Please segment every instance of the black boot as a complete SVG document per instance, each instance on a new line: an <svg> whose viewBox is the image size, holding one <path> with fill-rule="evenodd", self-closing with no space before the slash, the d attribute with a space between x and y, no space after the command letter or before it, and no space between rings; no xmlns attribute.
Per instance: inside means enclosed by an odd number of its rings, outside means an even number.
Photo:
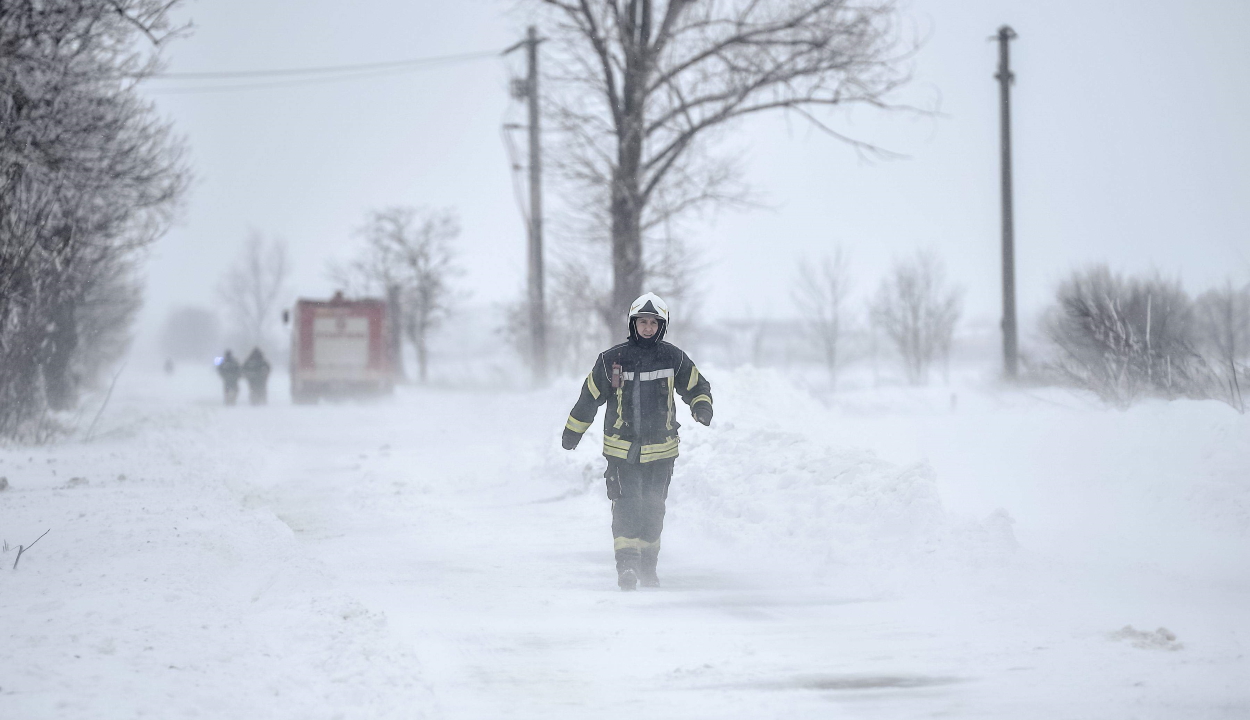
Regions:
<svg viewBox="0 0 1250 720"><path fill-rule="evenodd" d="M660 583L657 573L657 569L659 548L647 548L641 552L641 560L639 576L640 583L644 587L656 588L660 587Z"/></svg>
<svg viewBox="0 0 1250 720"><path fill-rule="evenodd" d="M641 557L640 551L636 548L623 548L615 552L616 562L618 573L618 586L623 591L632 591L636 590L638 579L640 573Z"/></svg>

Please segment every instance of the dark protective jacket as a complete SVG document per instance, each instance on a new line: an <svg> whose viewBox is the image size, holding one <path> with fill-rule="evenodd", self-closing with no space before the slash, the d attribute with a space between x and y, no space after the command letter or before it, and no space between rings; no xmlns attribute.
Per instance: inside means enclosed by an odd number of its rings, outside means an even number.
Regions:
<svg viewBox="0 0 1250 720"><path fill-rule="evenodd" d="M233 356L228 354L222 360L217 367L218 372L227 387L236 387L239 379L241 370L238 362Z"/></svg>
<svg viewBox="0 0 1250 720"><path fill-rule="evenodd" d="M572 410L565 426L566 446L572 432L574 444L593 422L599 405L606 405L603 456L633 463L645 463L677 457L679 440L674 398L675 393L696 412L696 404L707 403L703 413L710 419L712 402L710 384L684 352L672 344L661 341L650 346L629 340L602 353L582 385L579 398Z"/></svg>
<svg viewBox="0 0 1250 720"><path fill-rule="evenodd" d="M256 383L264 383L267 379L270 373L270 365L258 349L251 352L243 364L241 369L243 375L249 382Z"/></svg>

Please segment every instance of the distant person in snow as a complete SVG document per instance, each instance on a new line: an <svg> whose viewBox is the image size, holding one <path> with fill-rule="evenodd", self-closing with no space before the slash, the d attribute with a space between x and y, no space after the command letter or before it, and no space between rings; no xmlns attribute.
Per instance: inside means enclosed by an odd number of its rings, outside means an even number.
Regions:
<svg viewBox="0 0 1250 720"><path fill-rule="evenodd" d="M667 495L678 450L678 422L675 415L674 393L681 396L697 422L709 426L713 413L710 384L682 349L663 341L670 318L666 302L649 292L635 300L629 311L628 340L601 353L581 388L580 395L567 420L562 439L563 448L573 450L596 417L598 406L606 404L603 453L607 460L606 481L608 498L612 501L612 527L619 588L634 591L640 581L644 587L658 587L657 564Z"/></svg>
<svg viewBox="0 0 1250 720"><path fill-rule="evenodd" d="M249 391L249 400L252 405L263 405L267 403L267 382L270 371L270 365L258 347L253 349L242 366L242 373L248 383Z"/></svg>
<svg viewBox="0 0 1250 720"><path fill-rule="evenodd" d="M227 406L235 405L237 400L241 369L239 363L230 350L226 350L223 356L217 360L217 370L223 382L224 401Z"/></svg>

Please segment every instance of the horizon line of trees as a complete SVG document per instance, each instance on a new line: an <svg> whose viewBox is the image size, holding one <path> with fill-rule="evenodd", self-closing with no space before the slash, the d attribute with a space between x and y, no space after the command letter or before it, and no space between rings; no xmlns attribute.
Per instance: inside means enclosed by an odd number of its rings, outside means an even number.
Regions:
<svg viewBox="0 0 1250 720"><path fill-rule="evenodd" d="M1103 263L1076 270L1056 287L1054 304L1046 309L1038 324L1045 344L1025 353L1023 383L1065 384L1091 391L1110 404L1123 407L1145 397L1219 399L1245 413L1245 395L1250 384L1250 282L1238 285L1230 278L1192 298L1178 280L1167 279L1158 272L1132 274L1114 273ZM911 258L898 259L867 304L868 327L872 330L874 363L877 332L890 341L910 384L925 384L932 361L948 358L961 308L961 288L946 286L941 263L933 253L921 251ZM800 313L801 330L812 355L820 359L835 386L838 370L847 362L846 339L858 329L857 319L846 301L851 284L848 261L840 247L817 263L800 263L791 294Z"/></svg>

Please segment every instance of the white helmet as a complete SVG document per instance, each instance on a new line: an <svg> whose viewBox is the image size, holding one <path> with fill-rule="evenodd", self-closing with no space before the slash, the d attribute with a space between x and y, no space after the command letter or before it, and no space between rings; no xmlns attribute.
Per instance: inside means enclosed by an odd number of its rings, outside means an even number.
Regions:
<svg viewBox="0 0 1250 720"><path fill-rule="evenodd" d="M659 297L653 293L645 293L631 304L628 324L629 326L629 336L632 341L644 346L652 346L662 340L666 332L669 319L669 311L666 303ZM659 331L650 338L643 339L637 333L635 321L639 316L650 316L659 319Z"/></svg>
<svg viewBox="0 0 1250 720"><path fill-rule="evenodd" d="M669 320L669 312L668 307L663 299L653 293L648 292L639 297L631 304L630 308L629 317L631 320L641 315L650 315L658 318L667 324Z"/></svg>

